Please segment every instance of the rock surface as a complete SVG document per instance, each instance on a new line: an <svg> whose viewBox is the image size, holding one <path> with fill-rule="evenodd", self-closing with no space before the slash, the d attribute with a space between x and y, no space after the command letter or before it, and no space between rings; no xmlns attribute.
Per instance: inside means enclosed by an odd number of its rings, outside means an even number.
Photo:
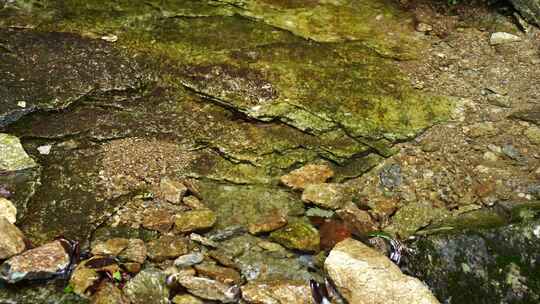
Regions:
<svg viewBox="0 0 540 304"><path fill-rule="evenodd" d="M13 224L16 222L17 214L17 210L13 203L10 201L2 197L0 197L0 218L3 217Z"/></svg>
<svg viewBox="0 0 540 304"><path fill-rule="evenodd" d="M334 173L330 167L326 165L321 165L311 164L302 167L298 169L292 171L288 174L281 177L280 182L294 190L303 190L307 185L312 184L319 184L327 182L327 180L334 176Z"/></svg>
<svg viewBox="0 0 540 304"><path fill-rule="evenodd" d="M341 294L349 303L368 304L390 304L407 303L430 304L438 304L439 302L422 282L415 278L404 275L399 268L383 255L358 241L347 239L337 244L324 263L325 269Z"/></svg>
<svg viewBox="0 0 540 304"><path fill-rule="evenodd" d="M247 284L242 287L242 298L249 303L260 304L284 304L288 303L293 304L315 304L313 301L309 284L302 281L271 281L265 282L255 281Z"/></svg>
<svg viewBox="0 0 540 304"><path fill-rule="evenodd" d="M215 300L220 301L223 303L235 303L238 301L239 291L240 291L239 287L235 286L228 285L220 282L205 278L190 276L180 276L177 281L184 287L192 294L199 297L210 300Z"/></svg>
<svg viewBox="0 0 540 304"><path fill-rule="evenodd" d="M500 216L492 211L459 217L451 222L442 223L427 230L427 235L414 242L411 246L413 254L409 256L407 266L410 272L426 282L432 289L441 302L454 301L465 304L482 303L534 303L540 301L540 288L537 283L540 266L537 262L539 258L540 222L537 218L539 213L538 204L529 204L513 211L514 219L519 218L519 214L529 219L532 214L533 218L512 224L499 220Z"/></svg>
<svg viewBox="0 0 540 304"><path fill-rule="evenodd" d="M509 33L501 32L496 32L491 35L490 40L490 44L493 45L505 44L509 43L522 41L520 37Z"/></svg>
<svg viewBox="0 0 540 304"><path fill-rule="evenodd" d="M175 227L175 231L182 233L206 229L210 228L215 224L216 220L216 215L214 211L210 210L204 210L196 210L188 211L175 215L174 220Z"/></svg>
<svg viewBox="0 0 540 304"><path fill-rule="evenodd" d="M123 290L125 294L132 304L146 304L150 303L161 304L168 304L169 302L168 295L169 297L169 291L165 283L166 275L156 270L150 269L146 269L138 274L126 284Z"/></svg>
<svg viewBox="0 0 540 304"><path fill-rule="evenodd" d="M327 184L313 184L307 185L302 194L302 200L305 202L312 203L322 208L333 209L337 209L341 207L348 201L351 199L351 192L349 188L344 185L340 184L329 183Z"/></svg>
<svg viewBox="0 0 540 304"><path fill-rule="evenodd" d="M147 253L149 258L153 260L158 262L163 261L169 259L173 259L178 257L184 254L188 253L188 241L184 238L176 236L164 235L159 238L159 239L149 242L147 246Z"/></svg>
<svg viewBox="0 0 540 304"><path fill-rule="evenodd" d="M0 160L0 172L4 172L17 171L32 168L37 166L37 164L32 158L28 156L17 137L4 133L0 133L0 154L2 157Z"/></svg>
<svg viewBox="0 0 540 304"><path fill-rule="evenodd" d="M540 25L540 1L536 0L512 0L510 1L519 12L525 18L530 22L537 25Z"/></svg>
<svg viewBox="0 0 540 304"><path fill-rule="evenodd" d="M4 260L20 253L25 250L25 246L24 236L22 232L13 224L4 217L0 217L0 260Z"/></svg>
<svg viewBox="0 0 540 304"><path fill-rule="evenodd" d="M60 242L61 241L55 241L27 251L19 255L12 257L4 262L0 267L0 277L10 283L15 283L24 280L48 279L58 274L67 268L70 263L70 257Z"/></svg>
<svg viewBox="0 0 540 304"><path fill-rule="evenodd" d="M319 249L320 238L318 230L306 221L302 220L297 220L280 229L275 231L270 234L270 239L288 248L306 251L318 251Z"/></svg>

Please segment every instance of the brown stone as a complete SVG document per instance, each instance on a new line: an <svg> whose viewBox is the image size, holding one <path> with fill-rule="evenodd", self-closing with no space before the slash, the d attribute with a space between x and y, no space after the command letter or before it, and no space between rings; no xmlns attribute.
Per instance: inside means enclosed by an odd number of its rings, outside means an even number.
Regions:
<svg viewBox="0 0 540 304"><path fill-rule="evenodd" d="M189 252L188 245L188 241L184 238L176 236L164 235L159 238L159 239L149 242L147 248L148 253L147 254L150 259L157 262L163 261L169 259L173 259L185 254Z"/></svg>
<svg viewBox="0 0 540 304"><path fill-rule="evenodd" d="M164 233L168 232L171 228L173 224L173 215L170 211L163 209L151 209L144 212L142 224L144 228L151 230L155 230Z"/></svg>
<svg viewBox="0 0 540 304"><path fill-rule="evenodd" d="M0 217L0 260L6 259L18 254L25 250L24 234L12 223L4 217Z"/></svg>
<svg viewBox="0 0 540 304"><path fill-rule="evenodd" d="M251 282L242 287L242 293L243 299L249 303L264 304L286 303L289 304L315 304L312 299L310 287L308 283L304 281L276 280L274 281L260 281Z"/></svg>
<svg viewBox="0 0 540 304"><path fill-rule="evenodd" d="M300 190L304 189L307 185L312 184L318 184L323 183L330 179L334 174L330 167L326 165L321 165L311 164L300 168L293 171L288 174L281 177L281 183L295 190Z"/></svg>
<svg viewBox="0 0 540 304"><path fill-rule="evenodd" d="M178 204L182 202L182 198L187 194L188 188L180 181L174 181L167 178L163 178L160 182L160 191L163 198L167 201L174 204Z"/></svg>
<svg viewBox="0 0 540 304"><path fill-rule="evenodd" d="M336 212L339 217L352 229L354 233L361 235L366 235L371 232L379 230L377 223L372 219L371 215L367 211L359 209L353 202L349 202L341 209Z"/></svg>
<svg viewBox="0 0 540 304"><path fill-rule="evenodd" d="M191 209L191 210L208 209L208 207L199 199L195 196L191 195L184 197L182 201L184 205L185 205Z"/></svg>
<svg viewBox="0 0 540 304"><path fill-rule="evenodd" d="M129 239L128 246L119 256L122 260L127 261L143 264L145 262L147 254L147 249L145 244L142 240L138 239Z"/></svg>
<svg viewBox="0 0 540 304"><path fill-rule="evenodd" d="M209 263L203 263L194 266L198 274L215 280L227 284L240 284L241 280L240 274L235 270L231 268L224 267Z"/></svg>
<svg viewBox="0 0 540 304"><path fill-rule="evenodd" d="M93 255L109 255L116 256L120 254L129 244L129 240L125 238L113 238L104 242L100 242L94 245L91 251Z"/></svg>
<svg viewBox="0 0 540 304"><path fill-rule="evenodd" d="M91 304L129 304L130 302L120 289L110 282L105 281L100 284L97 291L93 296L91 300Z"/></svg>
<svg viewBox="0 0 540 304"><path fill-rule="evenodd" d="M340 208L346 203L350 201L352 196L349 188L342 184L331 183L327 184L311 184L307 186L304 190L302 194L302 201L316 205L322 208L330 209L334 210Z"/></svg>
<svg viewBox="0 0 540 304"><path fill-rule="evenodd" d="M275 210L266 216L259 219L256 222L249 224L248 229L249 233L256 235L261 233L270 232L285 226L287 223L287 218L281 210Z"/></svg>
<svg viewBox="0 0 540 304"><path fill-rule="evenodd" d="M216 214L211 210L208 209L204 210L196 210L183 212L174 216L175 230L177 232L183 233L211 228L215 223L217 219Z"/></svg>

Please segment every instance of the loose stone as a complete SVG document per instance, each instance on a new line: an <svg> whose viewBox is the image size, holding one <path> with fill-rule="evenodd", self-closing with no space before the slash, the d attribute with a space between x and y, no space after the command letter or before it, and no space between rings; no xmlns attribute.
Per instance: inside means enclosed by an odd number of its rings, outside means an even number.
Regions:
<svg viewBox="0 0 540 304"><path fill-rule="evenodd" d="M238 284L242 281L240 275L235 269L220 266L210 263L203 263L195 266L197 273L223 283L231 285L234 284Z"/></svg>
<svg viewBox="0 0 540 304"><path fill-rule="evenodd" d="M490 40L490 44L493 45L507 44L508 43L517 42L522 41L520 37L509 33L503 32L496 32L492 34L491 35Z"/></svg>
<svg viewBox="0 0 540 304"><path fill-rule="evenodd" d="M16 222L17 210L13 203L9 200L5 198L1 197L0 198L0 218L2 217L6 218L9 222L13 224Z"/></svg>
<svg viewBox="0 0 540 304"><path fill-rule="evenodd" d="M158 262L179 257L181 255L188 253L188 243L186 239L179 237L175 236L163 235L159 239L149 242L147 248L148 253L148 257L152 260Z"/></svg>
<svg viewBox="0 0 540 304"><path fill-rule="evenodd" d="M243 299L249 303L264 304L274 304L278 303L299 304L313 303L310 288L307 282L303 281L279 280L272 281L257 281L251 282L242 287L242 293Z"/></svg>
<svg viewBox="0 0 540 304"><path fill-rule="evenodd" d="M429 304L438 304L439 302L431 293L427 287L418 279L402 274L400 269L395 264L382 254L358 241L347 239L336 245L326 260L324 266L329 276L343 297L350 303L376 303L399 304L406 303Z"/></svg>
<svg viewBox="0 0 540 304"><path fill-rule="evenodd" d="M224 303L237 303L240 293L240 289L236 286L232 286L210 279L198 277L188 276L179 276L178 279L178 283L187 289L189 293L204 299L220 301Z"/></svg>
<svg viewBox="0 0 540 304"><path fill-rule="evenodd" d="M160 183L160 188L161 194L165 200L174 204L178 204L182 202L182 198L187 194L188 189L182 182L176 181L171 180L167 178L163 178Z"/></svg>
<svg viewBox="0 0 540 304"><path fill-rule="evenodd" d="M300 168L293 171L288 174L281 177L281 182L285 185L295 190L303 190L307 185L312 184L319 184L324 183L332 177L334 176L334 173L330 167L326 165L321 165L311 164Z"/></svg>
<svg viewBox="0 0 540 304"><path fill-rule="evenodd" d="M212 227L215 223L217 218L215 213L211 210L194 210L192 211L188 211L175 215L174 219L175 227L175 231L181 233L189 232L193 231L206 229Z"/></svg>
<svg viewBox="0 0 540 304"><path fill-rule="evenodd" d="M55 241L27 251L19 255L12 257L4 262L0 268L0 277L10 283L15 283L24 280L48 279L60 273L67 268L70 263L70 257L60 242L61 241Z"/></svg>
<svg viewBox="0 0 540 304"><path fill-rule="evenodd" d="M98 243L94 246L93 246L91 251L93 255L108 255L117 256L125 249L126 249L129 243L129 240L124 238L114 238L106 241Z"/></svg>
<svg viewBox="0 0 540 304"><path fill-rule="evenodd" d="M134 278L129 281L124 288L124 292L132 304L168 304L169 302L168 295L169 297L169 290L166 285L166 275L153 269L146 269L137 274Z"/></svg>
<svg viewBox="0 0 540 304"><path fill-rule="evenodd" d="M339 208L349 200L351 199L350 189L342 184L337 184L334 183L330 184L311 184L307 186L302 194L302 200L308 203L312 203L322 208L331 209L335 210Z"/></svg>
<svg viewBox="0 0 540 304"><path fill-rule="evenodd" d="M280 229L275 231L270 234L270 239L288 248L306 251L318 251L319 249L320 238L318 230L313 227L312 225L307 222L302 220L298 220Z"/></svg>
<svg viewBox="0 0 540 304"><path fill-rule="evenodd" d="M18 228L4 217L0 217L0 260L6 259L16 255L24 251L25 247L24 235Z"/></svg>
<svg viewBox="0 0 540 304"><path fill-rule="evenodd" d="M174 261L174 265L180 267L189 267L200 263L204 260L204 256L203 254L199 252L194 252L196 253L192 253L185 255L183 255L179 257Z"/></svg>

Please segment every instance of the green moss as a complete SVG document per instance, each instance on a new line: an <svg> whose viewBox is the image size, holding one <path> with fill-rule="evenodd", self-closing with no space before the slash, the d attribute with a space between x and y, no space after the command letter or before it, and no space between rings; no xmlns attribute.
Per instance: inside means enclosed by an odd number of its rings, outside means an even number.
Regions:
<svg viewBox="0 0 540 304"><path fill-rule="evenodd" d="M270 234L270 239L288 248L306 251L319 251L320 236L318 230L305 220L297 220L290 223L286 226L280 229L275 231Z"/></svg>

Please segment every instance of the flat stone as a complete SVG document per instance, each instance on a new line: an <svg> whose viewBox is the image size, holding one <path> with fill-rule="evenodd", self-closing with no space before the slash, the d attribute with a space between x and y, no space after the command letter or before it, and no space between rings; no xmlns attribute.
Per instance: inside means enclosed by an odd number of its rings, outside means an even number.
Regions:
<svg viewBox="0 0 540 304"><path fill-rule="evenodd" d="M275 231L270 234L270 239L290 249L295 249L305 251L318 251L319 249L320 238L318 230L306 221L302 220L297 220L280 229Z"/></svg>
<svg viewBox="0 0 540 304"><path fill-rule="evenodd" d="M184 254L188 253L188 243L186 239L178 236L162 235L159 239L149 242L147 246L147 254L150 259L157 262L163 261L169 259L173 259L178 257Z"/></svg>
<svg viewBox="0 0 540 304"><path fill-rule="evenodd" d="M143 264L145 262L147 254L147 249L145 243L140 239L129 239L128 245L124 251L122 251L118 257L122 260L127 261L134 262L139 264Z"/></svg>
<svg viewBox="0 0 540 304"><path fill-rule="evenodd" d="M211 227L215 224L217 218L215 213L211 210L207 209L208 210L195 210L183 212L174 216L175 231L181 233L194 231L198 230L207 229Z"/></svg>
<svg viewBox="0 0 540 304"><path fill-rule="evenodd" d="M298 169L294 170L288 174L281 177L281 183L295 190L303 190L307 185L312 184L319 184L324 183L335 175L330 167L326 165L321 165L311 164L302 167Z"/></svg>
<svg viewBox="0 0 540 304"><path fill-rule="evenodd" d="M406 238L412 235L419 229L428 225L434 221L450 215L448 210L440 208L434 208L430 202L412 202L398 210L395 215L391 218L392 222L390 226L386 227L385 230L396 234L402 238Z"/></svg>
<svg viewBox="0 0 540 304"><path fill-rule="evenodd" d="M337 244L330 253L324 264L325 270L341 294L349 303L370 304L400 304L405 303L428 304L438 304L439 302L431 293L429 289L418 279L402 274L400 269L384 255L358 241L351 239L347 239Z"/></svg>
<svg viewBox="0 0 540 304"><path fill-rule="evenodd" d="M220 282L215 280L205 278L190 276L180 276L178 279L178 283L187 289L189 293L204 299L220 301L224 303L237 303L240 291L240 288L236 286L231 286Z"/></svg>
<svg viewBox="0 0 540 304"><path fill-rule="evenodd" d="M0 31L0 39L10 51L0 53L0 98L2 105L0 112L0 127L10 124L21 117L37 110L49 109L62 109L86 95L114 91L116 92L139 88L143 84L146 77L138 67L136 62L122 56L120 51L112 47L108 43L94 39L84 38L80 35L66 32L26 31L4 29Z"/></svg>
<svg viewBox="0 0 540 304"><path fill-rule="evenodd" d="M0 197L0 218L2 217L6 218L9 222L13 224L16 222L17 210L14 204L9 200L2 197Z"/></svg>
<svg viewBox="0 0 540 304"><path fill-rule="evenodd" d="M16 255L24 251L25 247L24 234L13 224L4 217L0 217L0 260L6 259Z"/></svg>
<svg viewBox="0 0 540 304"><path fill-rule="evenodd" d="M0 172L18 171L35 167L38 165L26 152L22 146L19 139L17 137L4 133L0 133L0 155L3 155L0 159ZM0 123L1 126L1 120Z"/></svg>
<svg viewBox="0 0 540 304"><path fill-rule="evenodd" d="M4 262L0 268L0 277L10 283L15 283L24 280L48 279L58 274L62 271L66 269L70 262L70 257L60 242L61 241L55 241L27 251L19 255L12 257Z"/></svg>
<svg viewBox="0 0 540 304"><path fill-rule="evenodd" d="M171 228L174 222L173 219L173 215L170 211L163 209L151 209L144 213L143 222L142 224L144 228L150 229L151 230L155 230L164 233L168 232Z"/></svg>
<svg viewBox="0 0 540 304"><path fill-rule="evenodd" d="M188 267L201 263L204 259L204 254L203 254L199 252L194 252L196 253L192 253L185 255L183 255L179 257L174 261L174 265L180 267Z"/></svg>
<svg viewBox="0 0 540 304"><path fill-rule="evenodd" d="M160 188L161 194L165 200L174 204L178 204L182 202L182 198L187 194L188 189L182 182L178 181L171 180L167 178L163 178L160 183Z"/></svg>
<svg viewBox="0 0 540 304"><path fill-rule="evenodd" d="M260 219L255 222L253 222L248 225L248 229L249 233L253 234L257 234L269 232L273 231L282 227L287 224L287 218L280 209L275 211L275 212L265 217L261 217Z"/></svg>
<svg viewBox="0 0 540 304"><path fill-rule="evenodd" d="M189 294L178 294L180 295L175 295L172 300L172 303L177 304L204 304L203 300L200 300L202 299L196 297Z"/></svg>
<svg viewBox="0 0 540 304"><path fill-rule="evenodd" d="M108 255L117 256L125 249L126 249L129 243L129 240L125 238L114 238L108 240L104 242L100 242L93 246L91 251L93 255Z"/></svg>
<svg viewBox="0 0 540 304"><path fill-rule="evenodd" d="M300 304L313 303L310 287L308 283L304 281L277 280L273 281L257 281L251 282L246 285L242 286L242 298L249 303L264 304L279 304L283 303L294 304Z"/></svg>
<svg viewBox="0 0 540 304"><path fill-rule="evenodd" d="M231 285L234 284L239 284L241 281L241 277L239 273L235 270L231 268L225 267L210 263L203 263L201 264L195 265L195 270L196 268L198 274L202 275L223 283Z"/></svg>
<svg viewBox="0 0 540 304"><path fill-rule="evenodd" d="M350 189L342 184L329 183L327 184L311 184L307 186L304 190L302 194L302 200L308 203L312 203L322 208L331 209L335 210L339 208L349 200L351 199Z"/></svg>
<svg viewBox="0 0 540 304"><path fill-rule="evenodd" d="M521 41L521 37L509 33L503 32L496 32L491 34L490 39L490 44L493 45L507 44L508 43L517 42Z"/></svg>
<svg viewBox="0 0 540 304"><path fill-rule="evenodd" d="M166 276L165 274L152 269L146 269L137 274L134 278L127 282L123 290L125 294L132 304L168 304L169 302L168 295L169 297L169 291L166 285Z"/></svg>
<svg viewBox="0 0 540 304"><path fill-rule="evenodd" d="M107 281L105 281L99 285L97 289L97 292L93 295L91 300L91 304L128 304L130 303L126 296L125 296L121 290L112 283Z"/></svg>

